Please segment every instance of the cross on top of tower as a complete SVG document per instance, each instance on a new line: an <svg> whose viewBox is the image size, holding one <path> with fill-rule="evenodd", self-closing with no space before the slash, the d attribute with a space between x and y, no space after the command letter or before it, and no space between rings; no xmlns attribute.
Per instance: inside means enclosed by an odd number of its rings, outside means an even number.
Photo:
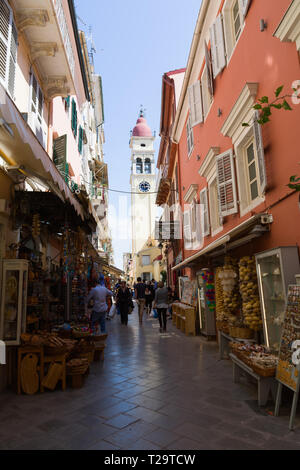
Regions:
<svg viewBox="0 0 300 470"><path fill-rule="evenodd" d="M142 106L144 105L140 105L140 112L139 117L145 117L146 111L146 109Z"/></svg>

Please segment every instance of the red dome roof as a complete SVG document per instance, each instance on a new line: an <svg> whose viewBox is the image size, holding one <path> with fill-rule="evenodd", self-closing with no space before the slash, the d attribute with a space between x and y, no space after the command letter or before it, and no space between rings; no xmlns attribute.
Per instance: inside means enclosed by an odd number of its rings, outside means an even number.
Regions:
<svg viewBox="0 0 300 470"><path fill-rule="evenodd" d="M146 119L140 116L135 127L132 134L135 137L152 137L152 133L150 128L147 123Z"/></svg>

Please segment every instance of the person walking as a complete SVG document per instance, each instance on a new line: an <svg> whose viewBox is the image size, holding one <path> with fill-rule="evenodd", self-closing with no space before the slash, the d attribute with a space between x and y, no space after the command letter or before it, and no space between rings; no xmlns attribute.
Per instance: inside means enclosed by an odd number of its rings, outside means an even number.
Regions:
<svg viewBox="0 0 300 470"><path fill-rule="evenodd" d="M154 298L154 289L153 289L151 284L149 280L146 285L145 292L145 297L146 301L145 304L146 308L146 312L148 316L151 314L152 309L152 305Z"/></svg>
<svg viewBox="0 0 300 470"><path fill-rule="evenodd" d="M137 301L138 305L139 323L142 324L143 320L143 316L145 305L146 300L145 293L146 286L145 285L140 277L137 278L137 283L135 287L135 298Z"/></svg>
<svg viewBox="0 0 300 470"><path fill-rule="evenodd" d="M121 284L117 291L116 298L116 303L117 307L119 307L121 319L121 324L127 325L128 323L128 318L129 308L133 308L132 295L130 290L127 286L125 281L121 281Z"/></svg>
<svg viewBox="0 0 300 470"><path fill-rule="evenodd" d="M156 308L158 313L158 317L160 326L160 333L165 332L166 332L167 322L167 312L169 300L169 293L168 288L164 286L164 284L161 280L158 284L158 287L155 292L154 308Z"/></svg>
<svg viewBox="0 0 300 470"><path fill-rule="evenodd" d="M96 324L96 323L100 324L101 333L106 333L106 324L105 322L108 309L107 301L107 297L111 298L113 296L113 292L106 288L104 284L104 276L100 274L97 286L91 290L86 300L87 304L93 299L94 303L91 318L91 329L93 330Z"/></svg>

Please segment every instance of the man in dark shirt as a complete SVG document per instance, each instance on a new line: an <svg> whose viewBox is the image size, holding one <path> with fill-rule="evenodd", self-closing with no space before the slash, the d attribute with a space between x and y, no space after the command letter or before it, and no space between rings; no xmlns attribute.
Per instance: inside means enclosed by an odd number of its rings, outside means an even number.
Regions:
<svg viewBox="0 0 300 470"><path fill-rule="evenodd" d="M139 323L142 324L143 319L143 315L146 301L145 292L146 287L141 278L137 278L137 283L135 286L135 300L136 298L138 304L139 318Z"/></svg>

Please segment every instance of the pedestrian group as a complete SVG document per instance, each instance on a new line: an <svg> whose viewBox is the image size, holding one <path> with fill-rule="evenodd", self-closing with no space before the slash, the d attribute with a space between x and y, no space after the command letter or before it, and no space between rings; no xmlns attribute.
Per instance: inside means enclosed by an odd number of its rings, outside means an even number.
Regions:
<svg viewBox="0 0 300 470"><path fill-rule="evenodd" d="M167 329L167 317L172 315L172 303L178 300L176 294L161 281L157 283L155 280L144 282L139 276L132 290L125 281L120 279L115 286L114 293L101 273L98 280L98 285L91 290L87 298L88 307L92 305L92 312L90 317L91 329L98 334L106 334L106 320L112 319L117 312L123 325L128 325L128 317L134 309L133 296L138 304L138 310L139 324L143 325L144 313L148 318L152 312L156 315L159 321L160 333L165 333ZM114 297L115 303L111 302Z"/></svg>

